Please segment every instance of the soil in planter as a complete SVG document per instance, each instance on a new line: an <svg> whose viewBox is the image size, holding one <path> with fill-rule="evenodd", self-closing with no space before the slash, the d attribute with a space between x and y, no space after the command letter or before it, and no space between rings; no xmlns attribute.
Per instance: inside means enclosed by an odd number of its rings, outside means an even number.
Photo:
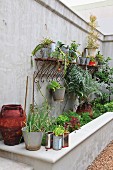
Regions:
<svg viewBox="0 0 113 170"><path fill-rule="evenodd" d="M76 113L81 114L87 112L89 112L90 117L92 118L93 114L92 105L87 103L83 103L83 105L79 105L76 111Z"/></svg>

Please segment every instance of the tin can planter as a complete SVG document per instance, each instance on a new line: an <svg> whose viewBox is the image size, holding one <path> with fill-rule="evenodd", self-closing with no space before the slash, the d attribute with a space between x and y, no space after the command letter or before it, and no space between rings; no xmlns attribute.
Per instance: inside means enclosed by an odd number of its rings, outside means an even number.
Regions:
<svg viewBox="0 0 113 170"><path fill-rule="evenodd" d="M63 148L68 147L69 147L69 132L67 132L63 134Z"/></svg>
<svg viewBox="0 0 113 170"><path fill-rule="evenodd" d="M35 151L40 149L43 135L43 132L27 132L25 127L24 129L23 127L22 131L25 143L25 145L26 149L31 151Z"/></svg>
<svg viewBox="0 0 113 170"><path fill-rule="evenodd" d="M86 58L86 60L85 64L88 65L89 65L90 59L91 58Z"/></svg>
<svg viewBox="0 0 113 170"><path fill-rule="evenodd" d="M53 97L54 101L63 101L64 99L65 92L65 88L61 88L59 89L55 89L57 90L53 91Z"/></svg>
<svg viewBox="0 0 113 170"><path fill-rule="evenodd" d="M51 149L53 146L53 132L47 132L46 135L46 141L45 148L47 149Z"/></svg>
<svg viewBox="0 0 113 170"><path fill-rule="evenodd" d="M48 47L46 48L42 48L41 51L42 58L46 58L50 57L50 48Z"/></svg>
<svg viewBox="0 0 113 170"><path fill-rule="evenodd" d="M86 63L86 57L79 57L80 63L81 65L85 65Z"/></svg>
<svg viewBox="0 0 113 170"><path fill-rule="evenodd" d="M50 52L54 52L56 47L56 43L54 42L50 44Z"/></svg>
<svg viewBox="0 0 113 170"><path fill-rule="evenodd" d="M62 149L63 135L59 136L57 136L53 135L53 149L56 150L61 150Z"/></svg>

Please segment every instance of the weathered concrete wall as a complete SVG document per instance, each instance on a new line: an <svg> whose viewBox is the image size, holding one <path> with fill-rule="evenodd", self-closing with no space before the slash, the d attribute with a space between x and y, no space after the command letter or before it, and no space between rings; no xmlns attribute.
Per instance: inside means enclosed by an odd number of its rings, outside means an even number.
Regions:
<svg viewBox="0 0 113 170"><path fill-rule="evenodd" d="M109 63L112 68L113 66L113 35L106 35L103 43L103 53L106 57L110 57L112 59Z"/></svg>
<svg viewBox="0 0 113 170"><path fill-rule="evenodd" d="M76 15L69 9L57 0L0 0L0 107L4 104L11 103L20 103L24 105L25 88L25 84L27 75L29 75L29 85L27 107L32 101L32 75L34 70L31 69L30 60L31 52L38 42L45 37L49 37L55 41L59 40L67 44L69 44L71 40L75 40L81 44L80 49L81 53L86 45L86 38L88 31L88 27L87 23ZM36 91L35 96L40 104L43 99ZM104 38L103 34L100 33L100 49L102 52L102 42ZM60 108L63 105L58 103L52 103L59 110L56 112L60 112ZM46 93L44 84L42 84L42 90L45 95Z"/></svg>

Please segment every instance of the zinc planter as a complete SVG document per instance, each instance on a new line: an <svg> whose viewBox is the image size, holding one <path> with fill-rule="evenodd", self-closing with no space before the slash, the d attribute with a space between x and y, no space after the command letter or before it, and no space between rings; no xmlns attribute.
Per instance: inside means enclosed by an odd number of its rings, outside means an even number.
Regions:
<svg viewBox="0 0 113 170"><path fill-rule="evenodd" d="M86 58L86 60L85 64L88 65L89 65L90 59L91 58Z"/></svg>
<svg viewBox="0 0 113 170"><path fill-rule="evenodd" d="M46 135L46 141L45 148L47 149L51 149L53 146L53 132L47 132Z"/></svg>
<svg viewBox="0 0 113 170"><path fill-rule="evenodd" d="M69 132L65 132L63 135L63 148L68 147L69 147Z"/></svg>
<svg viewBox="0 0 113 170"><path fill-rule="evenodd" d="M41 52L42 56L42 58L48 58L50 55L50 48L42 48Z"/></svg>
<svg viewBox="0 0 113 170"><path fill-rule="evenodd" d="M65 88L61 88L59 89L55 89L57 90L53 91L53 97L54 101L63 101L64 99L65 92Z"/></svg>
<svg viewBox="0 0 113 170"><path fill-rule="evenodd" d="M26 149L31 151L35 151L40 149L43 135L43 132L28 132L24 129L22 129L23 137L24 137L25 145Z"/></svg>
<svg viewBox="0 0 113 170"><path fill-rule="evenodd" d="M86 57L80 57L79 60L81 65L85 65L86 63Z"/></svg>
<svg viewBox="0 0 113 170"><path fill-rule="evenodd" d="M53 149L56 150L61 150L62 148L63 138L62 134L61 136L57 136L53 135Z"/></svg>
<svg viewBox="0 0 113 170"><path fill-rule="evenodd" d="M54 52L56 47L56 43L54 42L50 44L50 52Z"/></svg>

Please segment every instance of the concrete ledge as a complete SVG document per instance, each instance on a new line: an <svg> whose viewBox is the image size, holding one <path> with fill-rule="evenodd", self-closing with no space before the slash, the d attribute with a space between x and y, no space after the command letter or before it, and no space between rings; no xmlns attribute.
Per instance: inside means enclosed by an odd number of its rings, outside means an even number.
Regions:
<svg viewBox="0 0 113 170"><path fill-rule="evenodd" d="M2 158L0 156L0 170L10 170L8 169L17 170L33 170L33 168L28 166L28 165L21 163L13 161L8 159Z"/></svg>
<svg viewBox="0 0 113 170"><path fill-rule="evenodd" d="M46 151L44 147L43 147L38 151L29 151L25 150L25 148L24 143L16 146L7 146L3 144L3 141L0 142L0 157L4 157L21 162L32 165L33 166L35 170L57 170L62 169L69 170L67 169L74 170L72 169L81 170L85 170L88 166L95 158L106 146L111 141L113 140L113 113L105 113L105 114L96 119L82 127L81 129L76 131L76 133L74 132L70 134L70 146L59 151L51 150Z"/></svg>

